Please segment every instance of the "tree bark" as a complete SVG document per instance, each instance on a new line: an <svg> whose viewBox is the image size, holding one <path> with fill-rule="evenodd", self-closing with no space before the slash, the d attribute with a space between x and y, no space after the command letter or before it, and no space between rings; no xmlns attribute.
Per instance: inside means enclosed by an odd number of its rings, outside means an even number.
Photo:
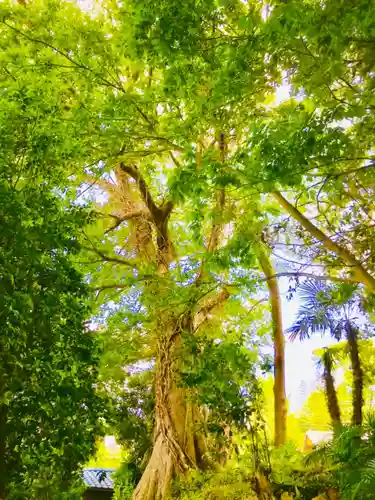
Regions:
<svg viewBox="0 0 375 500"><path fill-rule="evenodd" d="M375 279L352 254L352 253L335 242L318 228L296 208L287 200L284 198L280 192L277 191L272 193L274 197L287 212L297 221L315 238L320 241L327 250L337 255L342 261L353 269L354 275L358 282L362 283L371 291L375 292Z"/></svg>
<svg viewBox="0 0 375 500"><path fill-rule="evenodd" d="M258 250L258 261L267 279L267 283L269 292L273 327L274 359L274 399L275 441L275 445L278 446L285 444L287 435L287 427L286 423L287 419L286 394L285 385L285 344L282 323L282 314L280 294L277 279L271 262L263 246Z"/></svg>
<svg viewBox="0 0 375 500"><path fill-rule="evenodd" d="M324 373L323 375L325 387L325 392L327 403L328 410L330 415L332 426L334 429L341 426L341 414L334 382L334 378L332 372L332 361L329 353L327 349L323 355L322 359L324 367Z"/></svg>
<svg viewBox="0 0 375 500"><path fill-rule="evenodd" d="M199 410L192 400L188 398L188 391L178 386L178 359L181 354L180 350L182 330L180 325L174 323L167 334L163 334L159 340L155 384L156 409L153 450L149 461L138 485L133 495L133 500L162 500L168 495L173 477L183 473L190 469L201 467L204 463L205 443Z"/></svg>
<svg viewBox="0 0 375 500"><path fill-rule="evenodd" d="M358 345L358 334L356 329L351 325L350 321L347 321L346 328L347 338L353 378L352 405L352 425L362 425L363 389L363 372L360 361Z"/></svg>

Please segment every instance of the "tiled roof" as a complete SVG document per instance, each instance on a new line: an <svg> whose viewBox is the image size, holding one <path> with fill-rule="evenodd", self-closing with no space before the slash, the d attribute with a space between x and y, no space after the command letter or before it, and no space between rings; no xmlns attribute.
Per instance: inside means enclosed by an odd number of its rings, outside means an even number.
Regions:
<svg viewBox="0 0 375 500"><path fill-rule="evenodd" d="M85 483L89 488L93 488L113 490L113 480L111 476L115 471L115 469L93 468L83 469L83 479Z"/></svg>

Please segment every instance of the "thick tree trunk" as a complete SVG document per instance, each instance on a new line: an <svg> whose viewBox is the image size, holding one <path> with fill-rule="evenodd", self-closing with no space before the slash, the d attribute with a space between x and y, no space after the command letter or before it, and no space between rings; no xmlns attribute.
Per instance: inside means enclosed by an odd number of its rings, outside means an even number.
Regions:
<svg viewBox="0 0 375 500"><path fill-rule="evenodd" d="M357 281L364 284L371 291L375 292L375 278L363 267L362 263L355 258L348 250L335 242L318 228L288 201L283 197L281 193L276 191L272 193L274 197L287 212L298 222L315 238L320 241L327 250L337 255L346 264L352 268L355 277Z"/></svg>
<svg viewBox="0 0 375 500"><path fill-rule="evenodd" d="M332 363L328 350L323 355L324 374L323 374L325 386L325 392L327 403L328 410L330 415L332 426L334 429L341 426L341 414L337 394L334 383L334 378L332 372Z"/></svg>
<svg viewBox="0 0 375 500"><path fill-rule="evenodd" d="M359 356L358 341L358 337L357 330L347 321L346 328L347 338L353 378L353 388L352 395L353 393L352 408L353 411L352 416L352 421L353 425L362 425L363 390L363 373Z"/></svg>
<svg viewBox="0 0 375 500"><path fill-rule="evenodd" d="M178 367L179 347L181 343L181 326L174 325L159 341L155 384L156 396L156 408L153 451L142 477L133 495L133 500L160 500L165 498L169 491L173 477L183 473L190 469L201 467L204 461L205 443L199 410L193 402L188 398L187 390L178 386Z"/></svg>
<svg viewBox="0 0 375 500"><path fill-rule="evenodd" d="M270 298L273 329L274 355L274 395L275 445L278 446L285 444L287 435L287 428L286 424L287 418L286 395L285 384L285 344L282 323L282 315L281 302L277 278L274 277L275 273L270 260L265 250L261 247L258 253L258 261L266 277Z"/></svg>

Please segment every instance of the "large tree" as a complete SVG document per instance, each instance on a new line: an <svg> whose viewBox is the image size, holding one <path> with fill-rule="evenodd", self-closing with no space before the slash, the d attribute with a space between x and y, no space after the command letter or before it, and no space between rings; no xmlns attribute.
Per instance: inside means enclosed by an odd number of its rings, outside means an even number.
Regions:
<svg viewBox="0 0 375 500"><path fill-rule="evenodd" d="M248 11L239 2L234 13L229 7L225 14L213 4L200 5L198 14L187 5L177 10L173 3L162 6L159 18L156 6L146 1L144 5L109 6L101 12L99 23L81 14L68 4L52 9L30 5L27 10L29 22L24 25L22 6L17 8L3 20L3 32L14 49L5 53L4 61L9 79L16 78L20 69L31 79L36 72L43 81L33 80L33 88L41 89L46 81L50 90L60 88L66 97L55 118L64 130L55 130L56 138L63 137L71 130L68 146L81 152L72 163L70 172L82 184L82 192L90 187L95 199L100 189L105 196L100 211L101 219L95 230L88 230L85 247L93 262L89 270L91 284L105 302L132 287L142 296L142 304L148 315L146 340L155 355L155 421L153 451L141 481L133 497L138 499L159 498L166 496L173 475L203 464L206 446L200 422L202 417L190 391L179 384L179 374L185 355L184 341L209 321L211 315L228 301L235 276L229 267L230 255L223 250L233 232L230 227L231 198L227 190L227 165L234 139L232 129L244 119L239 111L232 115L227 109L243 82L241 74L235 81L231 59L215 34L222 21L239 21L237 14ZM246 73L246 82L262 94L269 85L262 74L263 57L248 41L243 48L243 58L247 53L256 56L256 77ZM170 36L183 45L182 58L165 38L147 35L149 29L163 30L170 25ZM245 103L239 95L240 109L251 111L248 98ZM256 10L248 15L260 21L260 11ZM245 33L252 30L250 23L240 29ZM159 38L157 51L151 46Z"/></svg>
<svg viewBox="0 0 375 500"><path fill-rule="evenodd" d="M95 229L87 231L85 244L89 263L90 284L96 289L107 313L111 311L110 301L131 290L142 297L142 306L148 315L147 336L155 353L156 428L153 456L134 497L144 499L164 496L173 472L199 464L204 445L193 428L186 440L181 438L193 417L199 413L178 382L180 361L184 358L184 340L209 322L211 313L224 306L241 286L251 290L259 279L257 256L262 244L272 251L276 237L285 245L288 235L296 235L292 243L311 245L302 257L310 263L315 259L335 278L362 282L370 292L375 289L371 266L371 238L364 237L363 208L371 207L371 180L367 176L373 159L366 142L358 149L361 125L371 131L371 113L355 114L352 127L345 131L338 122L348 109L336 105L337 99L346 99L334 88L348 66L342 55L361 56L358 75L364 77L371 55L349 39L352 25L362 38L368 28L353 4L346 11L339 2L330 2L323 9L319 3L299 2L278 5L265 11L259 2L228 1L188 2L181 5L171 0L159 4L149 1L121 3L104 2L96 17L83 14L71 4L54 2L29 4L25 23L25 7L2 4L3 77L9 89L29 83L25 107L31 94L40 95L45 87L44 104L56 110L37 150L50 164L51 144L63 144L59 158L74 181L81 184L82 197L90 195L100 204L100 220ZM363 176L365 207L359 204L351 221L353 183L340 181L349 177L348 163ZM338 14L344 29L335 32L336 41L328 54L319 33L322 16L327 16L332 26ZM289 71L295 99L276 108L273 102L276 87L283 81L282 70ZM271 268L263 266L274 302L274 330L283 352L276 284ZM247 224L264 220L272 231L257 231L250 244L240 235L241 217ZM318 50L316 87L309 85L311 44ZM318 218L313 222L307 209L293 206L298 198L304 206L320 204ZM283 386L279 383L277 413L283 419ZM356 237L348 241L346 236L347 224L355 220ZM365 78L366 102L371 98L371 76ZM282 217L284 212L299 224L295 226ZM321 210L321 195L331 211ZM268 200L272 197L279 205L278 213ZM365 94L360 90L350 104ZM68 166L65 161L68 155L75 155ZM300 225L308 231L307 239L302 233ZM301 47L307 43L306 53L301 55ZM279 369L279 382L283 382L283 372Z"/></svg>

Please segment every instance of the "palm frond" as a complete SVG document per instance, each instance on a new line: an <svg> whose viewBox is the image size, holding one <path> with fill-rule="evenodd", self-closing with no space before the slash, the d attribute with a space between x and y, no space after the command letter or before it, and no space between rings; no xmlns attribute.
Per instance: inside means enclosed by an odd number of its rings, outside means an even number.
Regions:
<svg viewBox="0 0 375 500"><path fill-rule="evenodd" d="M329 287L321 281L307 280L299 286L299 295L306 308L314 308L318 305L320 305L328 300L330 295L329 291L330 291Z"/></svg>
<svg viewBox="0 0 375 500"><path fill-rule="evenodd" d="M329 332L332 336L338 340L342 338L345 326L343 321L338 313L336 305L332 301L332 294L334 289L320 282L307 280L300 286L299 293L302 303L297 314L296 322L287 330L293 342L297 337L301 340L309 338L312 334Z"/></svg>
<svg viewBox="0 0 375 500"><path fill-rule="evenodd" d="M291 327L289 327L287 331L290 335L290 340L295 340L297 337L302 340L309 338L312 334L319 333L323 334L326 330L331 330L332 326L332 319L330 316L329 311L325 309L319 304L319 308L312 309L302 306L297 313L297 318Z"/></svg>
<svg viewBox="0 0 375 500"><path fill-rule="evenodd" d="M331 462L332 447L332 443L328 442L318 447L311 452L303 459L303 463L305 466L320 465L322 464L327 465Z"/></svg>

